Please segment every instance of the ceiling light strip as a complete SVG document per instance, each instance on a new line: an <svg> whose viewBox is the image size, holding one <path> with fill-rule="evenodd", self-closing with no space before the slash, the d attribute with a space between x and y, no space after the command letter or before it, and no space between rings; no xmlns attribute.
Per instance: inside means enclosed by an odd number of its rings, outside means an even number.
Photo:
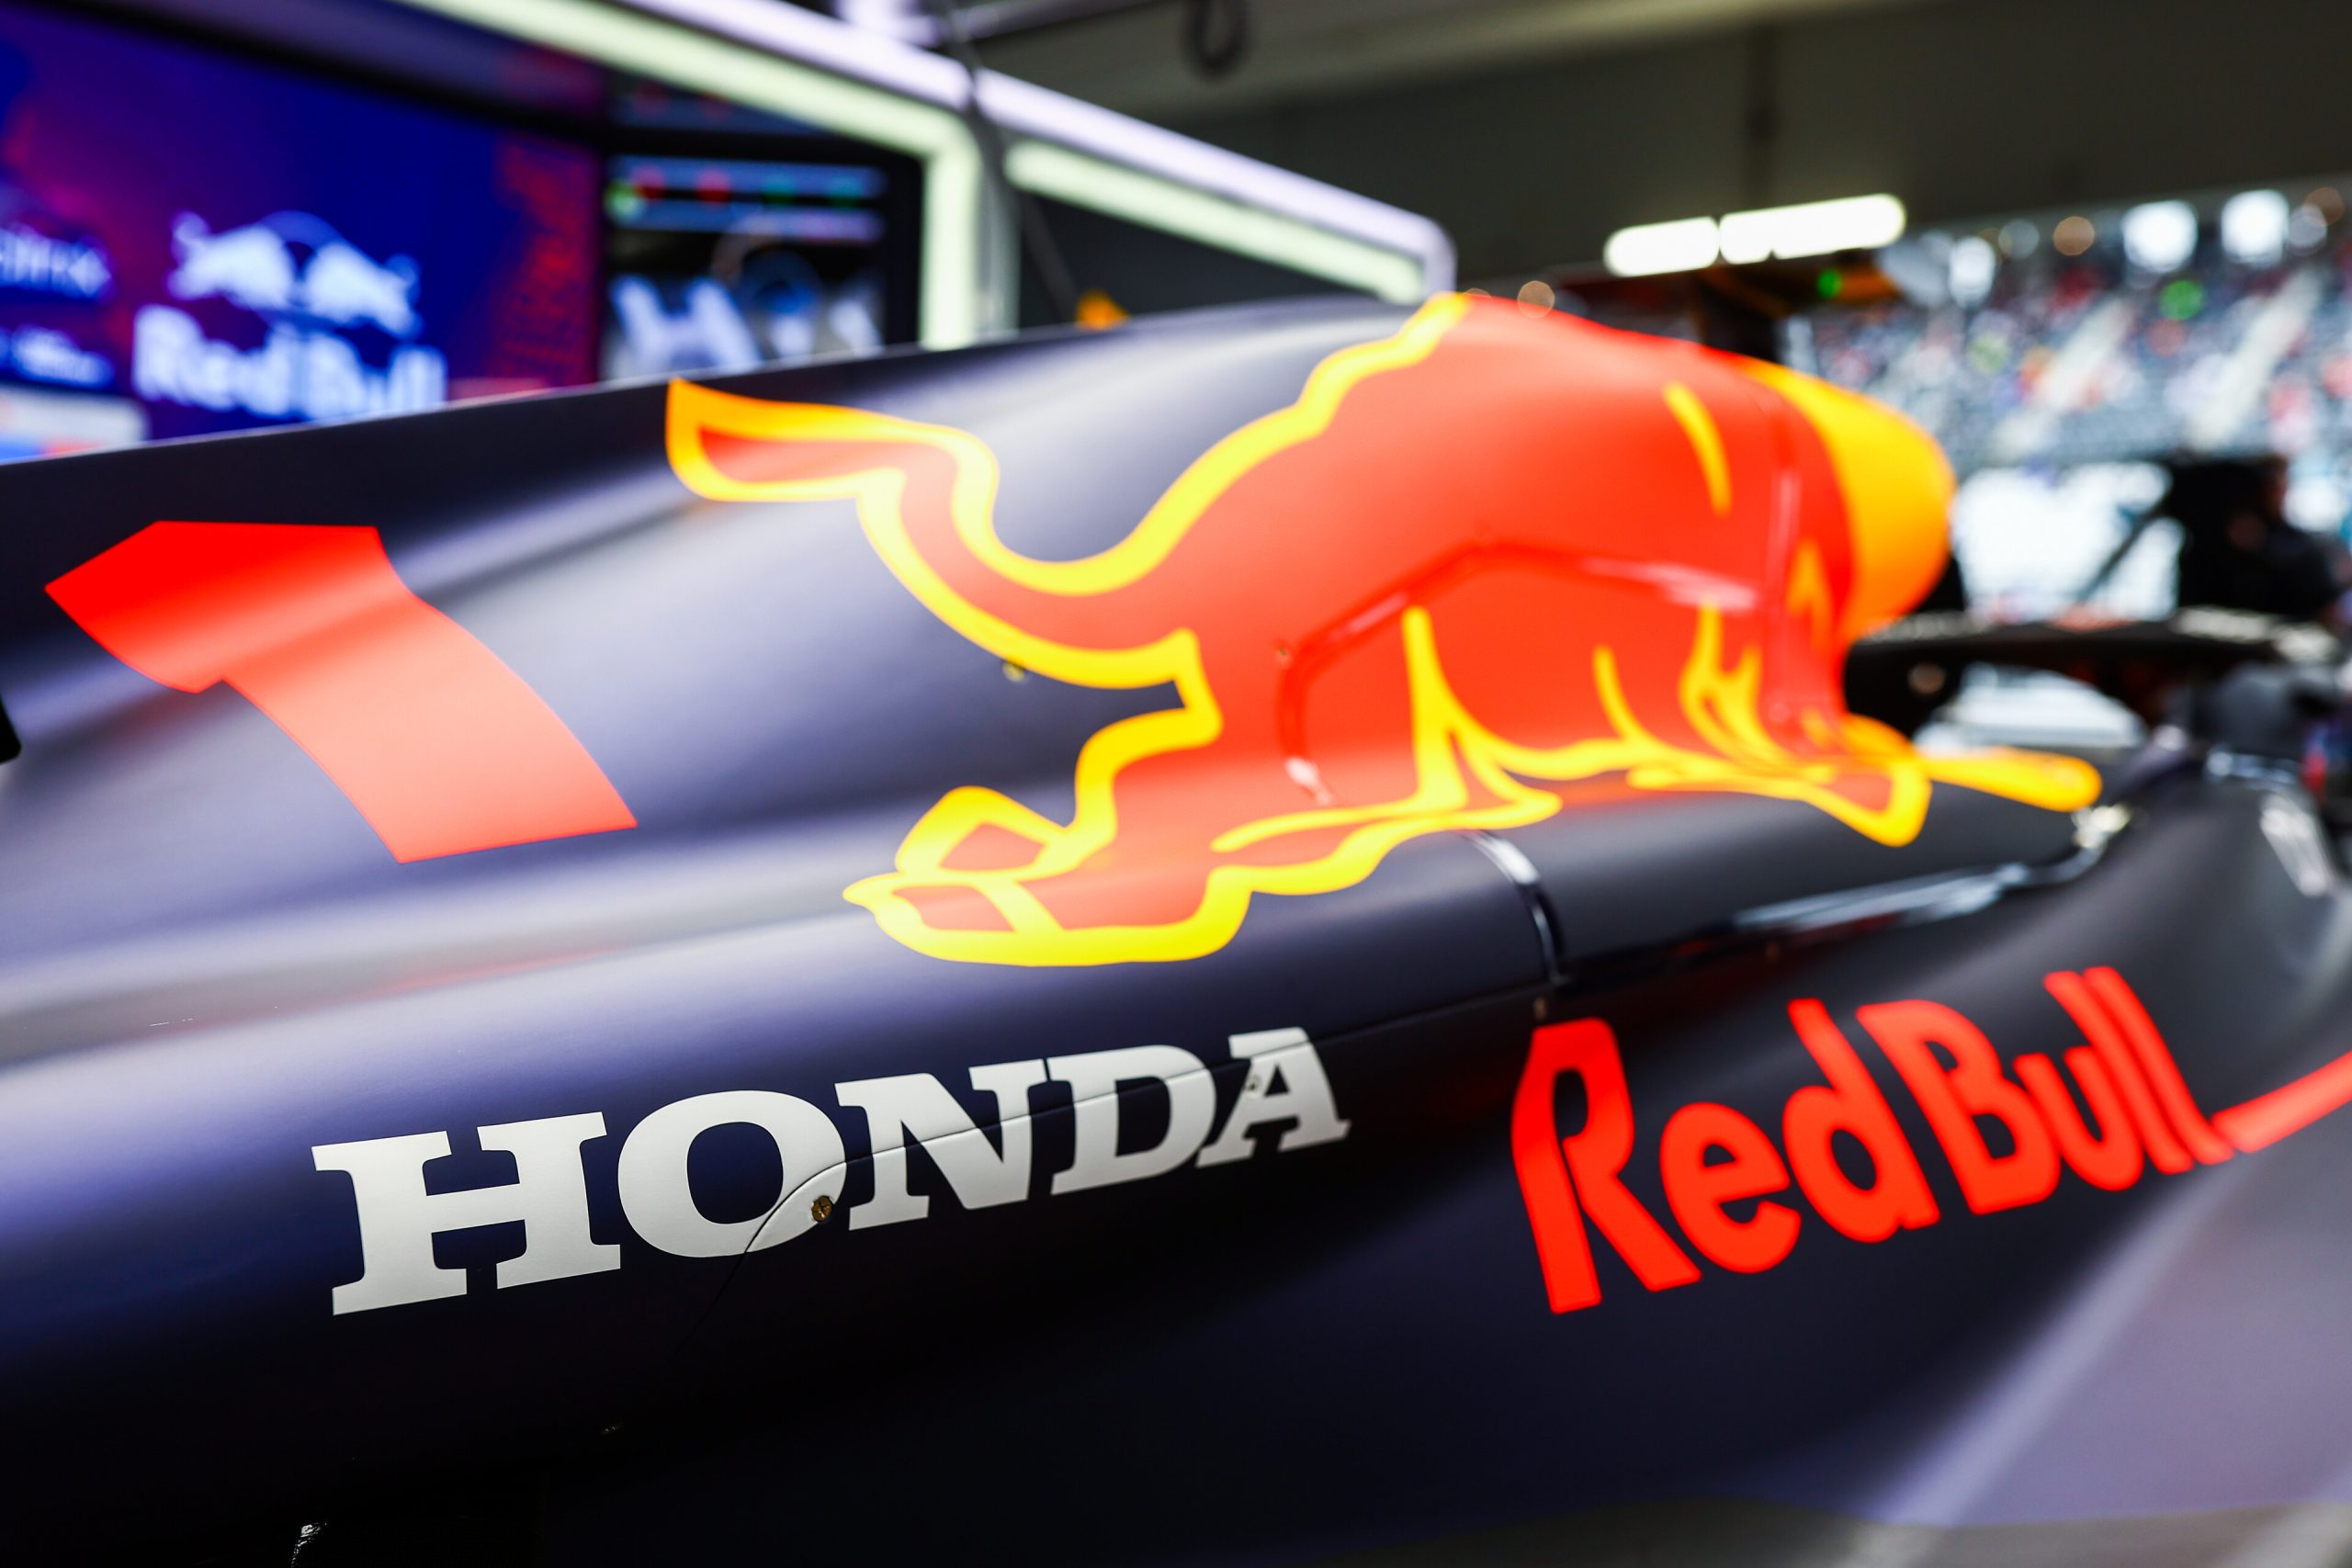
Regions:
<svg viewBox="0 0 2352 1568"><path fill-rule="evenodd" d="M1624 276L1698 270L1720 260L1739 266L1772 259L1795 260L1849 251L1874 250L1899 240L1908 220L1902 202L1891 195L1878 194L1731 213L1719 220L1705 217L1635 226L1615 231L1604 244L1603 264L1612 272Z"/></svg>

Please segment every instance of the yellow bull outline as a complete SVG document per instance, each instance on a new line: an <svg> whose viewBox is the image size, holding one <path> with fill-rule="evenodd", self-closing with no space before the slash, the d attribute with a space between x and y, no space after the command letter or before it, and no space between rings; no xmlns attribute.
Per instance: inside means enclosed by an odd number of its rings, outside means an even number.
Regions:
<svg viewBox="0 0 2352 1568"><path fill-rule="evenodd" d="M1801 759L1772 739L1757 716L1761 655L1752 647L1725 670L1718 610L1702 604L1678 697L1705 751L1661 741L1629 709L1610 646L1594 647L1593 679L1614 733L1546 750L1518 746L1477 723L1446 683L1426 608L1403 611L1417 787L1401 800L1303 811L1231 827L1211 841L1212 853L1228 853L1293 833L1350 829L1326 852L1286 863L1225 862L1208 865L1193 913L1167 924L1063 927L1027 885L1075 871L1118 838L1117 777L1140 759L1208 746L1225 727L1194 632L1182 627L1131 649L1095 649L1048 639L979 608L955 590L915 547L902 508L907 475L895 465L806 479L742 480L719 469L702 441L706 428L755 440L927 446L951 459L951 525L970 558L1012 583L1069 597L1107 593L1148 577L1237 479L1277 453L1322 435L1357 383L1425 360L1468 310L1460 295L1435 298L1392 337L1339 351L1315 367L1296 401L1232 432L1194 460L1123 541L1095 555L1062 563L1022 556L1002 543L993 523L999 469L991 449L969 433L857 409L763 401L673 381L668 406L667 446L674 471L697 495L728 501L852 501L865 537L899 581L945 624L998 658L1060 681L1104 689L1174 685L1179 705L1115 721L1088 739L1078 754L1072 820L1058 824L994 789L968 785L948 792L909 830L891 872L866 876L844 890L903 945L942 959L1031 966L1192 959L1222 949L1238 931L1252 895L1331 892L1363 881L1396 843L1441 829L1521 826L1557 812L1562 798L1526 781L1565 784L1618 772L1636 789L1729 791L1804 801L1881 844L1907 844L1922 827L1933 781L1951 782L2052 809L2075 809L2097 798L2098 774L2076 760L2006 751L1971 759L1923 758L1894 732L1856 716L1802 716L1813 741L1841 755ZM1689 437L1715 511L1728 511L1730 479L1719 434L1695 394L1669 383L1668 407ZM964 886L987 898L1007 930L933 929L905 889ZM1030 863L1003 870L950 869L945 859L984 826L1003 829L1038 846ZM1860 772L1886 781L1885 804L1868 807L1833 787ZM1817 558L1794 586L1825 601ZM1826 604L1810 604L1819 641L1826 631ZM1470 779L1496 800L1473 806Z"/></svg>

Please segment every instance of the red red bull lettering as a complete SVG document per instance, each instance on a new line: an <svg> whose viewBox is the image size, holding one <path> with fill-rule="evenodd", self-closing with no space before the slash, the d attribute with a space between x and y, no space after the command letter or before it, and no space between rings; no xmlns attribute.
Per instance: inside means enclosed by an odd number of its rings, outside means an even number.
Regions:
<svg viewBox="0 0 2352 1568"><path fill-rule="evenodd" d="M1656 1156L1668 1210L1690 1250L1624 1185L1637 1145L1637 1122L1614 1032L1599 1018L1537 1028L1513 1103L1511 1149L1548 1298L1555 1314L1592 1307L1603 1299L1590 1237L1596 1234L1651 1292L1695 1283L1703 1277L1690 1251L1734 1273L1769 1270L1789 1257L1804 1228L1804 1213L1785 1199L1800 1195L1816 1216L1850 1240L1874 1245L1942 1220L1916 1152L1867 1067L1826 1009L1809 998L1790 1003L1789 1020L1827 1082L1798 1089L1785 1104L1779 1144L1750 1117L1722 1104L1684 1105L1665 1122ZM2045 1054L2023 1054L2007 1065L1976 1024L1949 1006L1917 998L1861 1007L1855 1016L1918 1104L1970 1212L1982 1215L2045 1201L2067 1174L2109 1192L2133 1186L2148 1165L2167 1175L2259 1150L2352 1100L2352 1055L2273 1092L2205 1118L2139 996L2113 968L2050 974L2045 986L2090 1043L2066 1051L2064 1070ZM1574 1076L1589 1107L1582 1128L1563 1136L1554 1107L1558 1082ZM1835 1133L1848 1134L1867 1152L1871 1179L1858 1185L1829 1153ZM2007 1153L1995 1154L1984 1136L1988 1122L2002 1128ZM1762 1199L1744 1220L1724 1205Z"/></svg>

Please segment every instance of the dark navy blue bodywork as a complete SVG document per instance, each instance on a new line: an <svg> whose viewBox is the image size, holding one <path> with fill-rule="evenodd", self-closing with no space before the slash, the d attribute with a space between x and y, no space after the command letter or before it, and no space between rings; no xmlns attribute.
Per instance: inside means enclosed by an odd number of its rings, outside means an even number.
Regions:
<svg viewBox="0 0 2352 1568"><path fill-rule="evenodd" d="M1709 1497L1944 1529L2352 1502L2345 1120L2222 1167L1973 1216L1884 1060L1873 1062L1945 1213L1935 1226L1862 1245L1813 1224L1781 1268L1651 1293L1602 1246L1600 1305L1550 1313L1510 1159L1510 1101L1537 1022L1599 1015L1622 1039L1641 1138L1626 1185L1657 1213L1657 1125L1680 1103L1724 1101L1766 1124L1814 1072L1785 1010L1927 998L1966 1013L2008 1055L2080 1043L2041 976L2107 964L2129 975L2209 1108L2262 1094L2350 1049L2347 896L2298 888L2260 825L2271 788L2187 772L2132 800L2131 823L2092 856L2065 816L1943 788L1917 842L1890 850L1795 804L1732 795L1616 801L1498 835L1419 838L1348 891L1258 901L1231 945L1197 961L1055 970L945 963L899 947L842 897L946 790L982 783L1057 813L1086 738L1166 698L1021 679L934 618L876 560L846 506L732 507L694 499L664 459L662 387L643 386L0 468L0 692L24 751L0 769L0 1407L11 1494L0 1534L51 1543L101 1514L130 1541L413 1504L482 1483L514 1488L551 1562L766 1556L1271 1563L1614 1506ZM311 761L234 691L166 691L115 660L64 616L42 586L156 520L369 525L406 583L493 650L561 716L631 807L638 828L400 865ZM864 1120L832 1097L841 1081L928 1072L984 1120L975 1065L1168 1043L1210 1064L1224 1118L1240 1091L1231 1034L1305 1029L1351 1130L1343 1142L1049 1198L1071 1151L1068 1089L1037 1090L1031 1199L967 1213L917 1159L928 1220L861 1232L835 1221L743 1258L674 1258L641 1242L618 1210L614 1165L629 1127L683 1097L751 1088L800 1096L831 1113L847 1146L843 1209L874 1190ZM1394 330L1400 312L1332 304L732 378L733 389L956 423L999 453L1007 541L1057 559L1105 548L1213 441L1287 400L1325 355ZM583 1148L594 1228L625 1256L617 1270L497 1290L519 1224L443 1235L437 1257L472 1276L466 1295L338 1317L329 1298L361 1271L351 1179L313 1167L314 1145L448 1130L435 1191L514 1179L474 1128L589 1111L610 1130ZM775 1150L738 1127L695 1145L694 1190L711 1218L746 1218L778 1201ZM1834 900L1912 879L2066 865L2045 884L1839 920ZM1739 914L1821 897L1831 919L1740 927ZM1142 1092L1126 1114L1139 1140L1170 1112Z"/></svg>

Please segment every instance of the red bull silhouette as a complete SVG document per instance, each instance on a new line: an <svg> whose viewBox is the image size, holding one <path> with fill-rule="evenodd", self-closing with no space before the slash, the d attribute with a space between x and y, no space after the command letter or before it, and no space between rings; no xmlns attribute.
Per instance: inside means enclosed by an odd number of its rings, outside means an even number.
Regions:
<svg viewBox="0 0 2352 1568"><path fill-rule="evenodd" d="M700 494L724 500L854 500L868 540L908 589L960 634L1018 668L1098 688L1173 685L1178 705L1108 725L1076 759L1076 812L1062 823L989 788L952 790L912 827L892 869L845 890L902 943L942 958L1034 965L1189 959L1230 942L1255 894L1312 895L1361 883L1396 843L1443 829L1516 826L1553 814L1579 788L1731 791L1801 801L1890 846L1917 835L1934 782L1962 784L2057 810L2089 805L2098 780L2082 762L2015 752L1933 760L1841 705L1839 670L1852 639L1913 604L1941 570L1950 473L1929 438L1880 407L1778 367L1453 295L1433 300L1391 338L1342 350L1316 367L1295 402L1237 430L1199 457L1119 544L1078 561L1035 560L1007 548L994 532L995 458L972 434L854 409L758 401L679 382L671 390L669 450L675 471Z"/></svg>
<svg viewBox="0 0 2352 1568"><path fill-rule="evenodd" d="M174 297L190 300L215 297L260 313L297 315L335 327L372 324L397 338L413 338L423 325L413 305L420 276L413 260L399 255L379 264L345 240L326 222L303 212L281 212L250 225L215 232L198 214L181 213L174 227L174 249L180 261L165 284Z"/></svg>
<svg viewBox="0 0 2352 1568"><path fill-rule="evenodd" d="M296 261L286 237L266 221L215 232L199 214L181 213L174 225L173 244L179 264L165 282L171 294L185 300L219 297L241 308L260 311L294 310L301 290Z"/></svg>

